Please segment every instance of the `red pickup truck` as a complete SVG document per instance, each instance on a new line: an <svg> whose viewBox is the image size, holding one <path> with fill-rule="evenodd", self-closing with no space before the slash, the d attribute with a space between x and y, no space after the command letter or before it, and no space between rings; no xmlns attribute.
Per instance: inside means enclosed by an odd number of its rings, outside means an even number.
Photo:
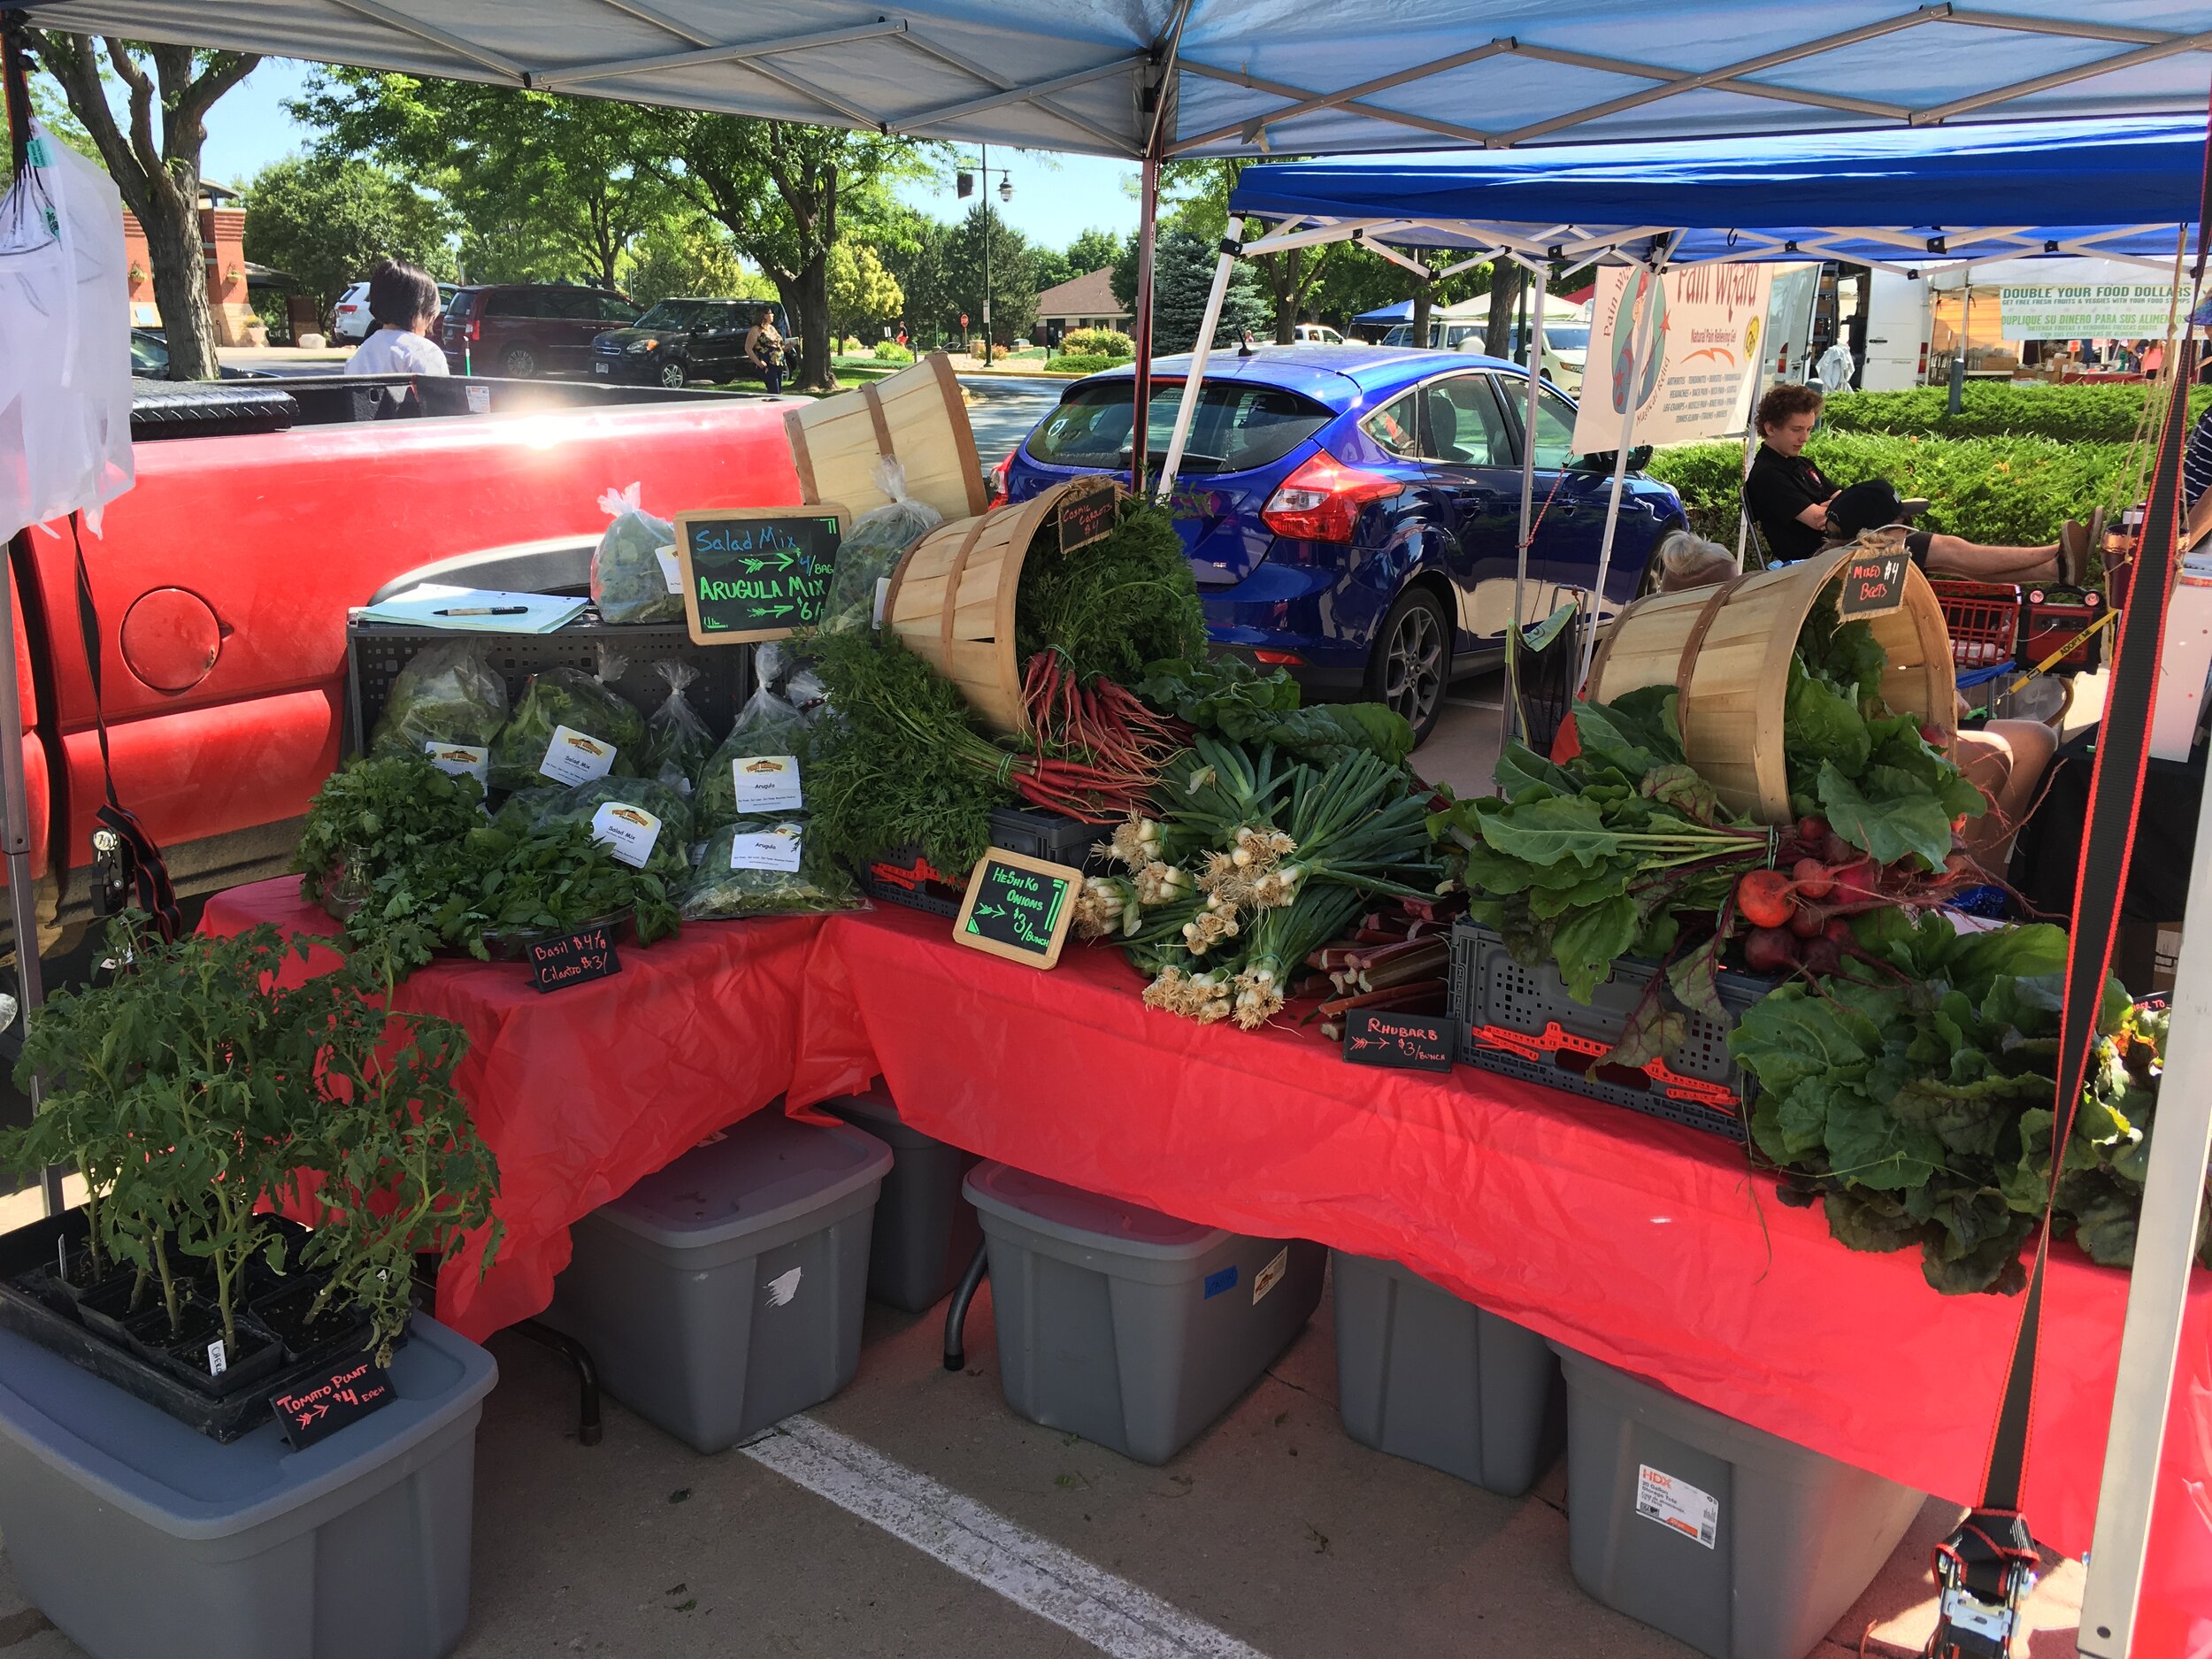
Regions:
<svg viewBox="0 0 2212 1659"><path fill-rule="evenodd" d="M585 592L590 551L606 521L596 503L606 488L639 482L645 507L664 516L689 507L795 504L801 497L777 397L491 380L327 379L142 387L134 422L136 485L107 508L102 536L82 538L101 649L103 697L118 795L164 849L180 894L204 893L283 870L310 797L339 761L344 723L347 610L428 578L519 589ZM33 849L47 949L88 921L89 830L104 794L92 683L81 633L69 526L36 526L12 551Z"/></svg>

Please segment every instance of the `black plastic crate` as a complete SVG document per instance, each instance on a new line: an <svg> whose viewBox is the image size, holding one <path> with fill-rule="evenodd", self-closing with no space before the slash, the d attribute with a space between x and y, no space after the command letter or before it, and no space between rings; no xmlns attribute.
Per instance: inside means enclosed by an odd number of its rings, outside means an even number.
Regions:
<svg viewBox="0 0 2212 1659"><path fill-rule="evenodd" d="M1687 1010L1663 987L1659 994L1668 1007L1685 1013L1689 1027L1685 1041L1643 1070L1600 1064L1600 1057L1615 1045L1659 966L1647 962L1623 958L1588 1005L1573 1000L1553 964L1528 969L1514 960L1496 931L1463 918L1453 933L1451 999L1457 1057L1463 1063L1581 1094L1739 1141L1744 1140L1749 1079L1730 1054L1726 1041L1738 1018L1774 987L1777 981L1724 969L1718 992L1730 1017L1720 1020Z"/></svg>
<svg viewBox="0 0 2212 1659"><path fill-rule="evenodd" d="M1099 866L1090 849L1111 834L1111 826L1090 824L1049 811L1001 807L990 814L991 839L995 847L1083 870ZM918 847L907 846L880 856L855 872L860 887L871 898L948 917L957 914L967 878L937 872L923 858Z"/></svg>
<svg viewBox="0 0 2212 1659"><path fill-rule="evenodd" d="M530 674L547 667L567 666L596 675L602 644L626 658L625 672L611 684L648 716L667 698L668 684L653 665L673 657L701 670L685 695L718 741L727 733L752 688L752 649L749 645L703 647L693 642L684 624L607 625L588 609L574 621L549 634L476 633L349 619L347 753L359 754L380 715L394 680L418 651L433 645L469 644L506 680L511 702L518 701Z"/></svg>

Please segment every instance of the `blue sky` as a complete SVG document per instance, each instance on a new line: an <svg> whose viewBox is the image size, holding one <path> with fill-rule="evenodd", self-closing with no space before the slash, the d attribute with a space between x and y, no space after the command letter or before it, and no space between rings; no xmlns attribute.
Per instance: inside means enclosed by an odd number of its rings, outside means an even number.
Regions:
<svg viewBox="0 0 2212 1659"><path fill-rule="evenodd" d="M1125 234L1136 228L1133 165L1102 157L998 149L991 156L994 188L998 167L1007 167L1016 194L1002 209L1007 222L1039 243L1063 248L1086 229L1096 227ZM297 60L271 59L210 111L203 170L207 177L228 184L242 184L264 165L307 145L312 134L292 120L284 105L299 95L313 66ZM949 169L941 180L901 186L900 196L921 211L947 220L961 217L969 204L956 200ZM963 146L963 154L973 158L973 146Z"/></svg>

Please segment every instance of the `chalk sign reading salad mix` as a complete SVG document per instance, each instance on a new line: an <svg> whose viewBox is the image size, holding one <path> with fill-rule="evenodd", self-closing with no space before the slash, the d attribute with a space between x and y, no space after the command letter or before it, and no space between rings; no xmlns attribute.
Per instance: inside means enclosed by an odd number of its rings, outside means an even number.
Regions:
<svg viewBox="0 0 2212 1659"><path fill-rule="evenodd" d="M705 510L677 516L677 558L690 634L700 644L745 643L781 638L818 621L830 586L848 518L841 509L826 504L804 508Z"/></svg>

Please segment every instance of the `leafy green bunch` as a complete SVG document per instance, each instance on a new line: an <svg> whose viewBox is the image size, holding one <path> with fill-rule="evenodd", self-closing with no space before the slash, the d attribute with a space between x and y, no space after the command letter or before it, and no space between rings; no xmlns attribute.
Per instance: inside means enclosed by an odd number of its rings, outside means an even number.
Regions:
<svg viewBox="0 0 2212 1659"><path fill-rule="evenodd" d="M1279 668L1263 674L1241 658L1168 660L1149 663L1133 689L1151 706L1194 727L1249 747L1270 746L1299 760L1326 766L1363 750L1395 764L1410 753L1415 740L1409 722L1382 703L1359 703L1302 707L1300 688L1287 671Z"/></svg>
<svg viewBox="0 0 2212 1659"><path fill-rule="evenodd" d="M365 1310L383 1347L404 1326L413 1254L458 1249L463 1234L488 1227L486 1265L496 1247L497 1163L477 1134L452 1081L466 1041L457 1026L425 1015L386 1012L382 964L351 956L335 971L288 987L281 977L310 941L286 942L267 925L227 939L196 933L165 943L134 912L111 924L106 947L123 969L107 984L58 992L32 1016L18 1077L43 1076L49 1087L42 1110L27 1127L0 1133L0 1169L73 1164L87 1179L88 1255L93 1274L118 1267L135 1272L131 1307L162 1307L174 1333L193 1295L205 1299L234 1352L249 1265L259 1261L279 1275L309 1265L328 1280L318 1302ZM319 1196L331 1207L303 1260L292 1260L264 1207Z"/></svg>
<svg viewBox="0 0 2212 1659"><path fill-rule="evenodd" d="M442 772L417 751L356 761L326 779L311 804L293 861L293 869L302 874L302 896L341 909L357 905L377 879L394 870L410 866L434 849L456 841L482 822L482 790L473 779Z"/></svg>
<svg viewBox="0 0 2212 1659"><path fill-rule="evenodd" d="M1853 924L1867 957L1814 986L1785 985L1749 1009L1730 1037L1731 1050L1759 1084L1751 1131L1755 1149L1786 1173L1785 1194L1823 1201L1832 1235L1851 1248L1879 1252L1920 1248L1927 1282L1942 1293L2017 1292L2026 1280L2019 1256L2049 1189L2066 933L2042 925L1962 933L1940 915L1913 922L1893 909L1858 917ZM2166 1017L2132 1005L2118 981L2108 981L2085 1089L2076 1115L2055 1219L2099 1263L2129 1264L2148 1156Z"/></svg>
<svg viewBox="0 0 2212 1659"><path fill-rule="evenodd" d="M1061 553L1056 538L1041 534L1025 557L1016 598L1017 660L1025 664L1041 650L1057 647L1082 679L1102 674L1120 683L1133 684L1149 664L1164 659L1202 661L1207 649L1204 618L1187 554L1167 510L1136 497L1124 497L1116 527L1102 539L1069 553Z"/></svg>

